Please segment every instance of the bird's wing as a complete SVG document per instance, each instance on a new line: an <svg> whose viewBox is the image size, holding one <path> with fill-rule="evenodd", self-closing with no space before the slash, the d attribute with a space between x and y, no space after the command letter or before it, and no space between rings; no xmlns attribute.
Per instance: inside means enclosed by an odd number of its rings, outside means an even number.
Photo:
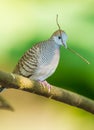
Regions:
<svg viewBox="0 0 94 130"><path fill-rule="evenodd" d="M28 77L32 76L36 69L38 64L39 52L39 48L40 44L36 44L38 45L34 45L33 47L26 51L26 52L21 58L15 68L13 72L14 73L22 75L26 77Z"/></svg>

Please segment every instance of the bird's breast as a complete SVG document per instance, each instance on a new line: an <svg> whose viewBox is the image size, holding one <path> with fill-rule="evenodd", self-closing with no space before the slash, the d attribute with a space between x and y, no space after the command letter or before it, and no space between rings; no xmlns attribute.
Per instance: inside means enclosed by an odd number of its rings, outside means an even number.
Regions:
<svg viewBox="0 0 94 130"><path fill-rule="evenodd" d="M38 67L36 71L36 75L35 73L36 77L35 76L34 79L36 78L36 80L38 80L42 81L49 77L50 76L54 73L58 65L59 61L60 54L59 53L59 48L55 48L57 49L53 49L55 50L48 53L44 53L44 55L42 54L40 59L39 57L39 62Z"/></svg>

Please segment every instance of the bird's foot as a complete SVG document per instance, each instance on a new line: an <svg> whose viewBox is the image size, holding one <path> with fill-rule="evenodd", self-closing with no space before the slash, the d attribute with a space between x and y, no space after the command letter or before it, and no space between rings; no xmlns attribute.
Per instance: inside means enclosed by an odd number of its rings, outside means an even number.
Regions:
<svg viewBox="0 0 94 130"><path fill-rule="evenodd" d="M44 88L47 87L48 88L48 92L52 91L51 90L51 86L46 80L44 81L40 81L40 83Z"/></svg>

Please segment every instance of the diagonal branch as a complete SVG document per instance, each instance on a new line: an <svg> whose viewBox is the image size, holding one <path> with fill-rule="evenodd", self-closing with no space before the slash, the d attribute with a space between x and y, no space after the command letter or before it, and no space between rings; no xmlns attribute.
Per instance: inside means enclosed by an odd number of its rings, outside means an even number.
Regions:
<svg viewBox="0 0 94 130"><path fill-rule="evenodd" d="M22 76L11 73L8 73L0 71L0 84L6 87L7 88L11 88L27 91L31 93L33 93L46 97L62 102L63 102L72 106L74 106L80 108L93 114L94 114L94 101L78 94L72 92L64 89L58 88L60 87L51 86L51 91L49 92L46 86L44 89L44 87L40 85L40 83L35 81L31 81L31 80Z"/></svg>
<svg viewBox="0 0 94 130"><path fill-rule="evenodd" d="M2 109L14 111L13 107L2 97L0 95L0 109Z"/></svg>

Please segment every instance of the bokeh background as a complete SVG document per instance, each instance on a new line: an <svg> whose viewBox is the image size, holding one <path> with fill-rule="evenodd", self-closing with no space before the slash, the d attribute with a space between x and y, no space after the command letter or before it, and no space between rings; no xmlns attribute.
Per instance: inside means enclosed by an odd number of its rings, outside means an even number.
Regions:
<svg viewBox="0 0 94 130"><path fill-rule="evenodd" d="M59 65L56 71L47 81L52 84L69 90L80 94L90 98L94 100L94 40L94 0L54 0L56 1L50 0L4 0L0 0L0 70L11 72L20 58L26 50L30 48L34 44L47 39L51 36L54 31L58 29L56 22L56 14L60 15L59 16L59 23L62 29L67 33L68 37L68 43L67 41L68 46L74 49L90 61L92 64L88 65L81 60L80 58L73 54L63 47L61 49L61 57ZM12 89L4 91L1 95L8 100L10 104L14 107L15 111L11 112L6 110L0 110L0 129L5 130L55 130L90 130L94 129L94 116L84 111L70 106L65 104L61 103L33 94Z"/></svg>

